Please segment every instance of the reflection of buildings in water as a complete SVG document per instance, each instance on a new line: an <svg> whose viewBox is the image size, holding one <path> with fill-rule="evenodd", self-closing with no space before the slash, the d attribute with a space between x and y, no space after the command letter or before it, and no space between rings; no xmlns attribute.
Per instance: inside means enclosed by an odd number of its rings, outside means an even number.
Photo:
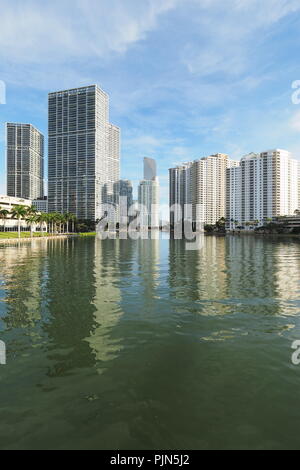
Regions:
<svg viewBox="0 0 300 470"><path fill-rule="evenodd" d="M170 285L172 289L172 295L182 298L186 298L194 301L201 300L217 300L226 297L227 280L227 276L225 268L225 239L222 237L204 237L203 247L198 250L187 251L185 240L170 240Z"/></svg>
<svg viewBox="0 0 300 470"><path fill-rule="evenodd" d="M153 238L148 240L144 240L140 239L137 243L138 255L138 263L139 267L140 275L143 281L141 286L144 290L142 294L144 299L150 299L155 297L155 290L159 288L160 281L160 239L153 232Z"/></svg>
<svg viewBox="0 0 300 470"><path fill-rule="evenodd" d="M251 314L292 315L299 314L298 302L300 295L300 245L290 240L273 240L251 236L230 236L223 238L213 237L205 237L204 248L198 251L186 251L185 242L178 240L170 240L170 268L169 279L171 296L177 299L184 299L188 302L194 302L193 307L189 304L189 308L193 308L203 315L216 315L240 313Z"/></svg>
<svg viewBox="0 0 300 470"><path fill-rule="evenodd" d="M41 335L48 336L48 348L51 364L48 375L52 376L63 375L74 368L91 366L96 361L103 362L116 358L121 347L114 331L122 313L120 305L121 301L121 292L118 286L123 272L127 271L127 276L132 270L132 250L136 248L126 241L113 241L71 240L41 240L0 249L0 263L2 260L2 287L4 296L2 320L10 327L28 328L27 336L31 334L31 328L34 327L34 338L38 339Z"/></svg>
<svg viewBox="0 0 300 470"><path fill-rule="evenodd" d="M226 262L229 275L229 279L230 297L238 299L241 298L255 298L276 297L274 281L275 266L274 265L273 244L264 239L258 238L254 236L229 236L227 239L227 255Z"/></svg>
<svg viewBox="0 0 300 470"><path fill-rule="evenodd" d="M299 307L287 301L292 301L299 300L300 296L300 265L299 261L300 249L299 244L290 240L278 240L274 241L266 238L260 238L252 236L243 236L241 237L229 237L228 242L228 248L227 265L229 273L229 290L230 297L238 299L248 299L248 304L243 303L243 307L252 312L263 309L265 313L269 313L281 315L290 315L299 314Z"/></svg>
<svg viewBox="0 0 300 470"><path fill-rule="evenodd" d="M1 247L0 251L1 277L1 299L4 304L2 307L5 313L2 319L8 327L22 328L35 326L41 318L43 292L43 281L45 277L45 255L47 248L47 240L38 240L24 243L18 243Z"/></svg>
<svg viewBox="0 0 300 470"><path fill-rule="evenodd" d="M225 238L221 237L206 237L204 243L203 249L195 252L197 256L196 258L197 262L197 290L200 299L220 300L226 297L227 283L227 275L225 267L225 252L226 248L225 243Z"/></svg>
<svg viewBox="0 0 300 470"><path fill-rule="evenodd" d="M122 348L119 337L113 337L113 328L117 325L122 314L122 310L120 306L121 298L121 292L117 284L120 276L119 268L120 258L120 240L97 240L95 246L95 254L93 266L94 284L95 290L92 302L94 309L93 318L94 316L94 324L90 333L86 339L95 356L97 362L102 363L116 358Z"/></svg>
<svg viewBox="0 0 300 470"><path fill-rule="evenodd" d="M278 301L281 309L281 313L285 315L300 315L300 307L299 303L300 297L300 244L296 241L293 242L276 244L273 249L273 253L276 260L275 270L274 275Z"/></svg>
<svg viewBox="0 0 300 470"><path fill-rule="evenodd" d="M89 346L84 340L88 336L93 327L93 316L95 309L92 302L95 293L94 272L95 245L93 240L79 240L69 239L61 242L57 240L49 245L47 257L47 270L46 289L44 298L47 300L46 309L47 322L43 323L43 329L49 338L48 342L49 358L52 364L48 376L58 376L63 375L75 368L90 367L94 362Z"/></svg>

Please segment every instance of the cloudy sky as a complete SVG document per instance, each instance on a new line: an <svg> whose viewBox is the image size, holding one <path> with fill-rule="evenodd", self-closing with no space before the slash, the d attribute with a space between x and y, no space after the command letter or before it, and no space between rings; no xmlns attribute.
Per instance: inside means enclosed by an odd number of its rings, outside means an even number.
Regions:
<svg viewBox="0 0 300 470"><path fill-rule="evenodd" d="M122 128L122 176L133 180L136 184L142 176L142 156L151 156L157 158L162 187L162 201L167 203L168 185L168 168L180 162L197 158L216 152L225 152L237 160L250 151L261 151L277 147L286 148L300 158L300 106L292 103L292 83L300 78L299 46L300 26L300 0L43 0L1 0L0 35L0 80L6 83L6 104L0 104L1 135L0 140L0 193L5 192L5 150L4 125L6 121L31 122L47 135L47 92L97 83L110 95L111 112L110 120Z"/></svg>

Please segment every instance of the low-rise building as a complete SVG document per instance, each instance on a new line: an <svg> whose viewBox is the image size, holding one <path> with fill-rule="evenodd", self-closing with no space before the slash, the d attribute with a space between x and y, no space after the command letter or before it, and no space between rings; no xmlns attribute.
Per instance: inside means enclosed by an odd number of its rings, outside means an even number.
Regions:
<svg viewBox="0 0 300 470"><path fill-rule="evenodd" d="M32 206L35 207L38 212L48 213L48 199L46 195L45 197L36 199L32 201Z"/></svg>
<svg viewBox="0 0 300 470"><path fill-rule="evenodd" d="M4 218L5 217L0 217L0 230L2 231L6 230L7 231L14 231L18 229L18 220L11 217L11 211L17 206L32 207L32 201L28 199L19 198L7 196L0 195L0 211L8 211L8 215ZM25 219L21 219L21 230L28 230L28 224Z"/></svg>

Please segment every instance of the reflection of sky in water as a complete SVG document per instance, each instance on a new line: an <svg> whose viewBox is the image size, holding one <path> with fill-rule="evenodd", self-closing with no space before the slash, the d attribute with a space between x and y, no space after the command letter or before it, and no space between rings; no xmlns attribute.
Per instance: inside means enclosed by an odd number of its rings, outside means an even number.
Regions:
<svg viewBox="0 0 300 470"><path fill-rule="evenodd" d="M273 430L264 430L264 423L268 418L268 404L272 399L281 425L291 416L284 402L298 384L298 376L290 367L290 347L293 340L300 338L299 314L300 310L299 286L300 244L294 239L267 239L246 237L205 237L203 250L187 252L184 241L168 240L39 240L14 246L0 246L0 338L8 344L8 366L0 369L0 417L2 425L0 437L4 447L13 447L16 442L25 448L38 441L42 447L48 439L57 447L75 444L79 447L109 448L113 445L125 448L143 448L152 442L156 448L162 441L167 448L178 447L212 448L229 431L242 443L248 443L250 428L254 447L263 439L271 439L274 448L282 438ZM236 418L225 419L223 410L230 407L230 394L237 407ZM287 432L290 438L300 423L297 411ZM208 424L222 416L223 424L216 430ZM256 392L256 383L261 383L261 394L255 403L251 401ZM278 395L278 381L289 383ZM250 403L247 410L242 400L246 395ZM235 429L243 429L242 433L235 435ZM47 429L42 426L43 420L49 424ZM35 432L41 425L41 434Z"/></svg>

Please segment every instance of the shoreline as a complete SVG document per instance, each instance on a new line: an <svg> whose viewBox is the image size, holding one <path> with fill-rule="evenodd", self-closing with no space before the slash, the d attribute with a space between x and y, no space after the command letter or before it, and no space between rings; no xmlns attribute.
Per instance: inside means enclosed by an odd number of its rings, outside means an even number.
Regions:
<svg viewBox="0 0 300 470"><path fill-rule="evenodd" d="M235 237L251 235L251 236L268 237L283 237L300 238L300 234L286 233L261 233L252 231L246 232L247 231L243 231L239 233L227 232L226 235L235 236Z"/></svg>
<svg viewBox="0 0 300 470"><path fill-rule="evenodd" d="M65 239L80 238L82 239L96 237L96 233L77 233L75 234L53 235L52 236L17 238L19 237L11 238L0 238L0 245L26 243L34 241L39 241L60 240ZM289 233L285 234L271 234L250 232L246 232L236 233L228 232L223 234L219 233L203 233L203 235L209 237L213 236L218 237L224 237L231 236L236 237L253 236L261 238L293 238L300 239L300 234L293 234Z"/></svg>
<svg viewBox="0 0 300 470"><path fill-rule="evenodd" d="M35 237L17 238L19 237L11 238L0 238L0 245L3 244L17 243L24 242L28 242L40 240L44 241L60 239L64 239L75 238L80 237L80 234L70 234L66 235L59 235L40 237Z"/></svg>

